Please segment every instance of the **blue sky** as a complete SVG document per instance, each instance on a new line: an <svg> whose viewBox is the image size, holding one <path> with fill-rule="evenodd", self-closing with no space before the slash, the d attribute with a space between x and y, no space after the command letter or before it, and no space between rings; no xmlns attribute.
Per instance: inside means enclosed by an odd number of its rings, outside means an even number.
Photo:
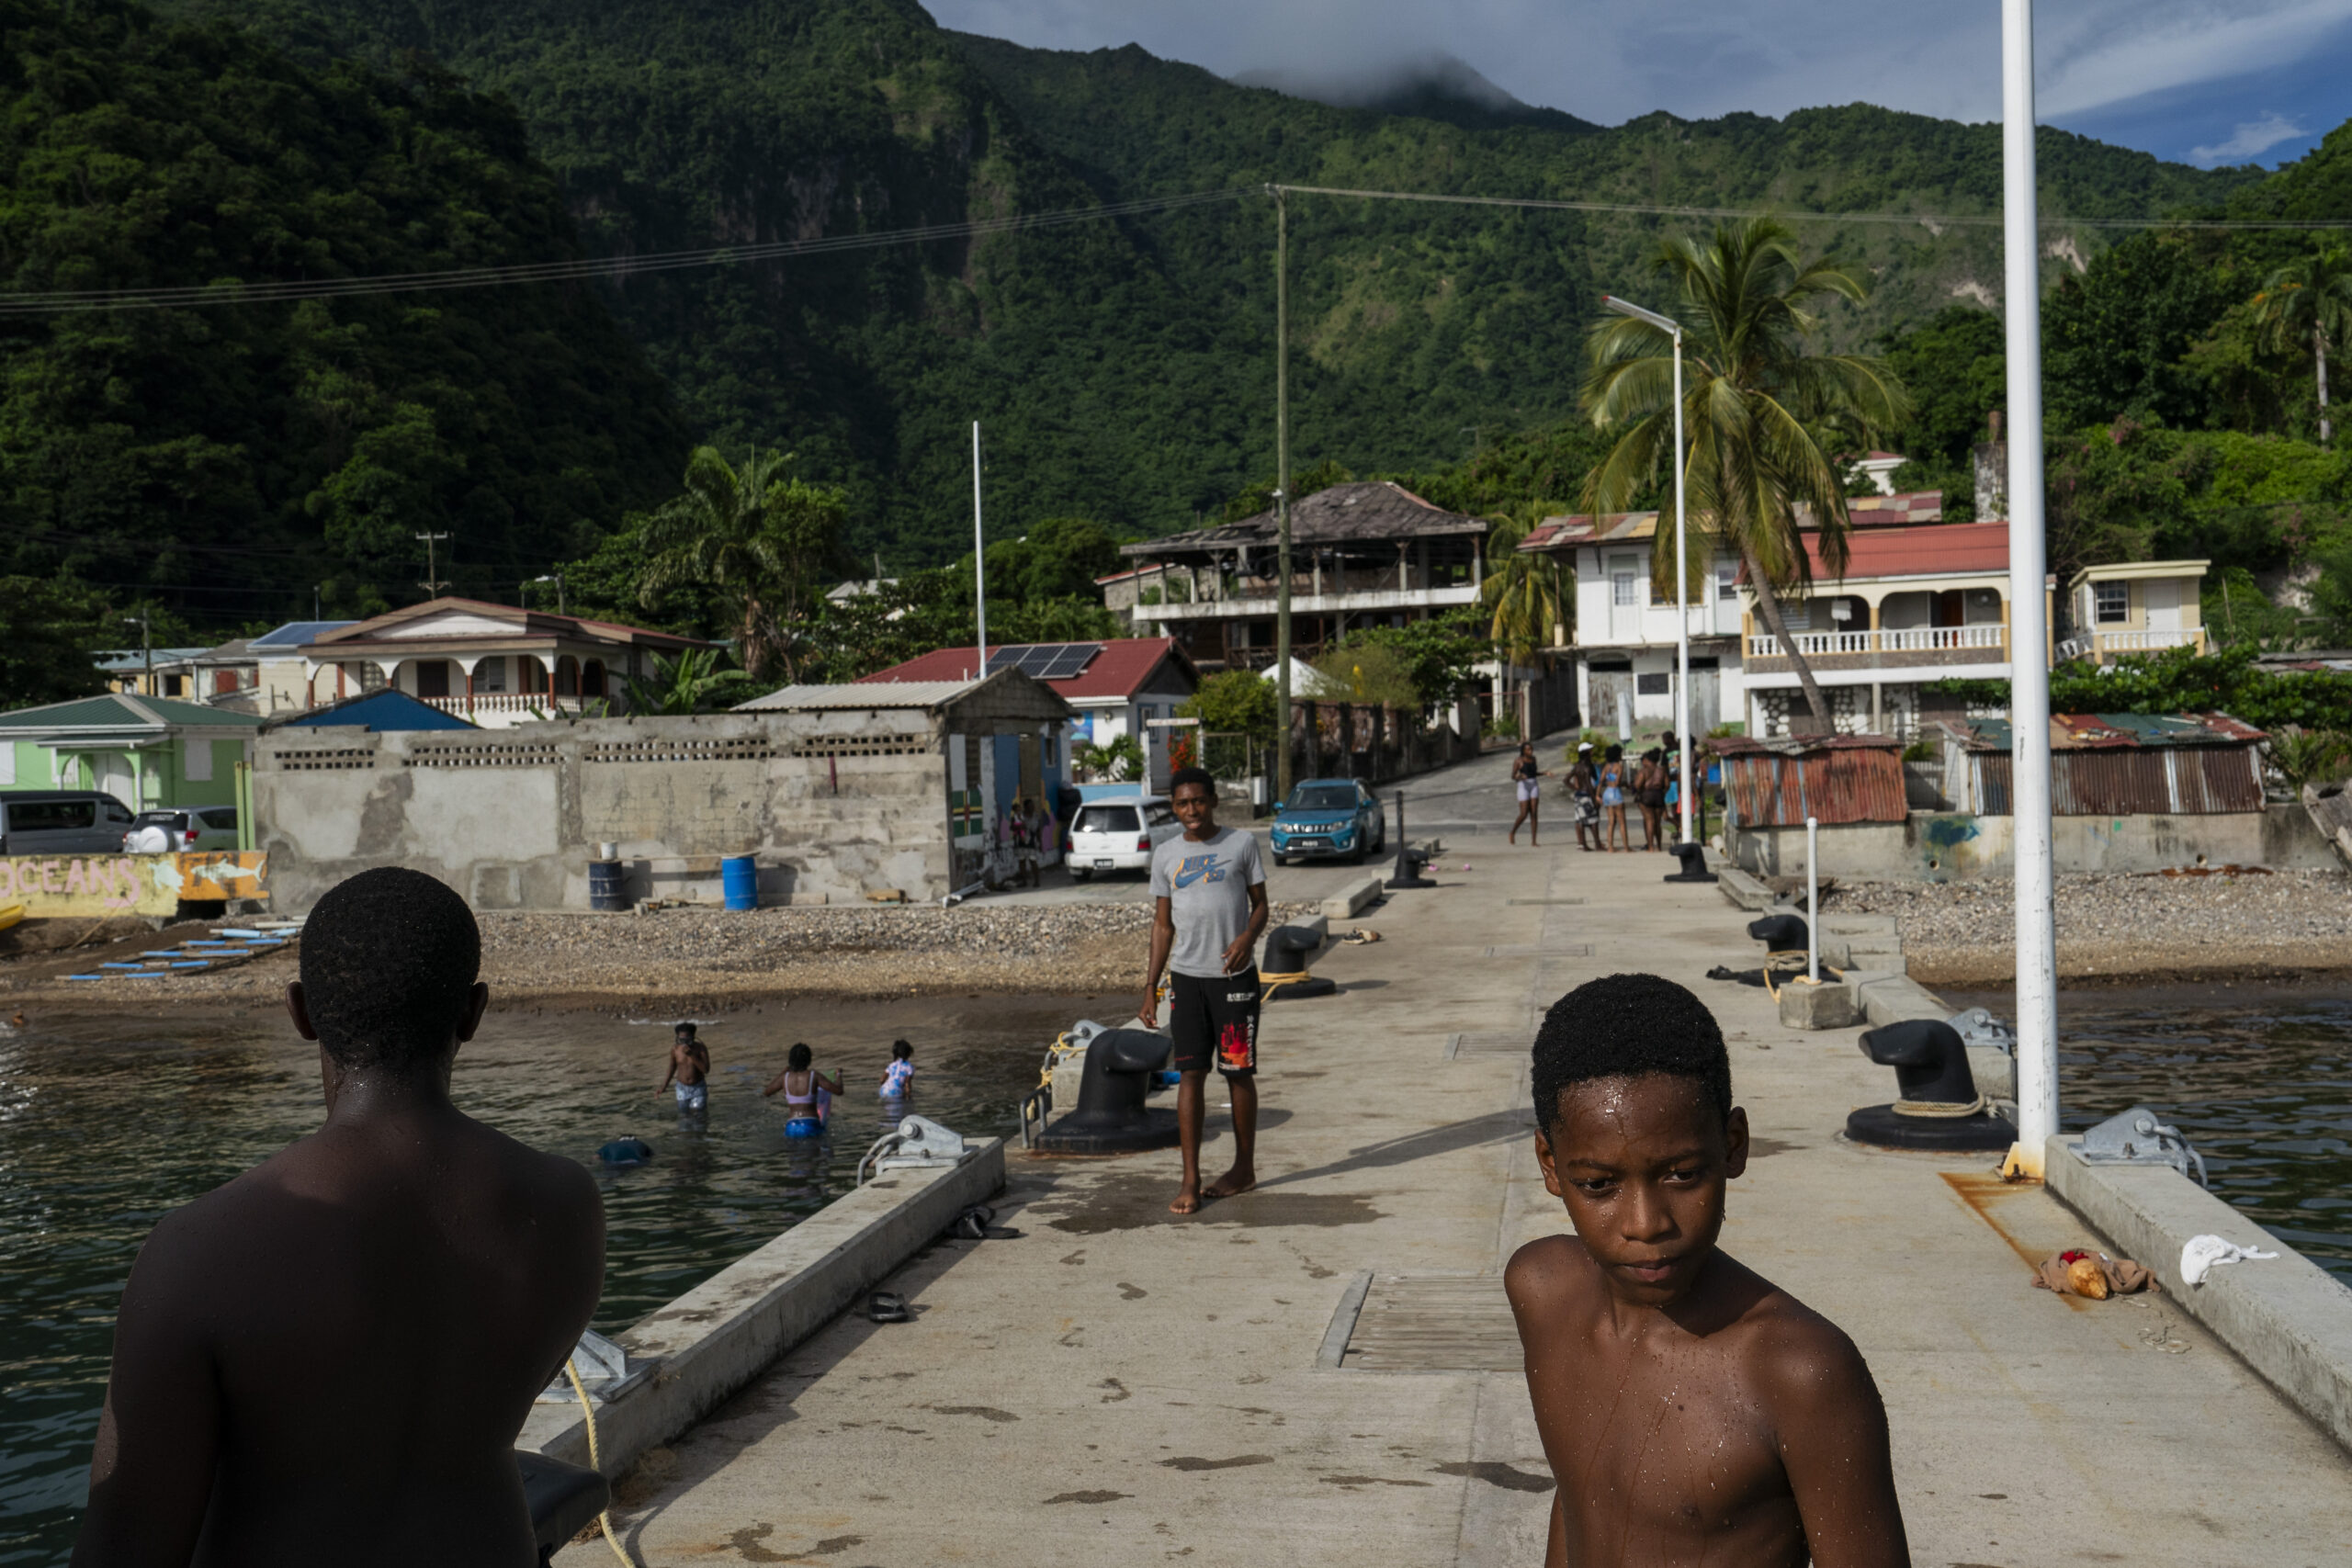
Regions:
<svg viewBox="0 0 2352 1568"><path fill-rule="evenodd" d="M1984 121L1999 115L1999 8L1995 0L1952 5L1887 4L1885 0L1689 0L1638 7L1603 0L928 0L943 24L1041 47L1086 50L1130 43L1226 74L1260 68L1345 77L1443 52L1457 56L1518 97L1610 124L1657 108L1697 118L1742 109L1777 115L1800 107L1864 101L1952 118ZM2300 156L2352 113L2352 0L2040 0L2036 18L2039 113L2043 121L2183 162L2276 164Z"/></svg>

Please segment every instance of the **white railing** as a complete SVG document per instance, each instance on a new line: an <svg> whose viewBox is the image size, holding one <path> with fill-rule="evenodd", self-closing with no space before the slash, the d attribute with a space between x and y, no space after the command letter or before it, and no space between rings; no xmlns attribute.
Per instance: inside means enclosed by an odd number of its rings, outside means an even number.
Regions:
<svg viewBox="0 0 2352 1568"><path fill-rule="evenodd" d="M2183 647L2200 647L2203 641L2202 629L2175 630L2139 630L2093 631L2092 639L2097 653L2103 654L2154 651Z"/></svg>
<svg viewBox="0 0 2352 1568"><path fill-rule="evenodd" d="M463 717L486 714L528 716L534 711L552 716L563 713L580 713L583 700L576 696L558 696L546 694L478 693L469 696L427 697L419 699L437 710Z"/></svg>
<svg viewBox="0 0 2352 1568"><path fill-rule="evenodd" d="M1946 652L1985 649L1997 655L2007 648L2007 627L1998 622L1973 626L1798 633L1791 638L1805 659L1903 652ZM1779 639L1769 635L1758 635L1747 637L1748 658L1786 658Z"/></svg>

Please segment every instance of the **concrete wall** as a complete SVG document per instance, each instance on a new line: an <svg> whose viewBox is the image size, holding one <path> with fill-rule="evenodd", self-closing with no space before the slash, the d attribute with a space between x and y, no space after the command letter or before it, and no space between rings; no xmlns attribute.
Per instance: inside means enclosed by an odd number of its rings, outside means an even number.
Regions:
<svg viewBox="0 0 2352 1568"><path fill-rule="evenodd" d="M599 841L616 842L634 895L715 897L718 856L756 854L763 899L818 896L862 903L865 893L896 889L924 899L953 889L944 743L951 724L986 734L1000 725L985 711L938 718L922 709L813 712L546 722L494 731L367 732L355 728L288 728L264 735L256 749L255 810L278 909L305 910L333 884L372 865L403 864L442 878L480 908L585 908L588 864ZM1038 728L1035 717L1003 720L1002 728Z"/></svg>
<svg viewBox="0 0 2352 1568"><path fill-rule="evenodd" d="M2247 864L2283 870L2336 870L2339 864L2301 806L2272 806L2263 812L2204 816L2054 817L2053 854L2059 873L2135 873L2199 865ZM2011 874L2014 818L1915 812L1903 823L1825 826L1819 829L1823 874L1856 879L1941 882ZM1805 863L1805 830L1802 827L1729 830L1725 850L1737 865L1760 876L1799 874Z"/></svg>

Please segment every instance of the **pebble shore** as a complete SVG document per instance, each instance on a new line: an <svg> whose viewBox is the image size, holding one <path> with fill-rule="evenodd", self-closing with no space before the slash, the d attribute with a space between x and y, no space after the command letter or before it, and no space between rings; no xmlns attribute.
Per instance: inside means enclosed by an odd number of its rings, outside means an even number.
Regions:
<svg viewBox="0 0 2352 1568"><path fill-rule="evenodd" d="M2190 978L2352 971L2352 877L2335 872L2286 871L2179 874L2070 874L2056 878L2056 932L2060 975L2070 980ZM1923 984L1960 986L2003 983L2013 977L2014 918L2011 882L2005 878L1945 884L1848 883L1823 898L1826 918L1850 912L1896 916L1910 975Z"/></svg>
<svg viewBox="0 0 2352 1568"><path fill-rule="evenodd" d="M747 912L678 908L640 914L477 912L483 941L482 977L492 988L493 1003L604 1009L654 1002L729 1005L760 997L821 995L872 999L925 994L1079 994L1140 989L1148 957L1150 905L1126 902L1080 905L768 908ZM142 931L113 950L85 949L26 964L24 972L0 979L0 993L116 1007L126 999L252 999L272 996L298 973L294 953L281 953L221 971L160 981L65 982L62 975L170 938ZM1272 924L1305 918L1312 906L1276 904Z"/></svg>

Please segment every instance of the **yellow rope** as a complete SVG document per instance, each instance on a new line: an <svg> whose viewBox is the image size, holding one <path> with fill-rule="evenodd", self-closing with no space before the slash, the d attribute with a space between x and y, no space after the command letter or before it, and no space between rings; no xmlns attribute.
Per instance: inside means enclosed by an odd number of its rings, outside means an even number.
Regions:
<svg viewBox="0 0 2352 1568"><path fill-rule="evenodd" d="M586 1427L591 1468L600 1470L595 1424L592 1406L571 1359L567 1357L565 1371L583 1412ZM600 1510L598 1517L605 1540L613 1551L629 1568L639 1568L614 1536L607 1510Z"/></svg>

